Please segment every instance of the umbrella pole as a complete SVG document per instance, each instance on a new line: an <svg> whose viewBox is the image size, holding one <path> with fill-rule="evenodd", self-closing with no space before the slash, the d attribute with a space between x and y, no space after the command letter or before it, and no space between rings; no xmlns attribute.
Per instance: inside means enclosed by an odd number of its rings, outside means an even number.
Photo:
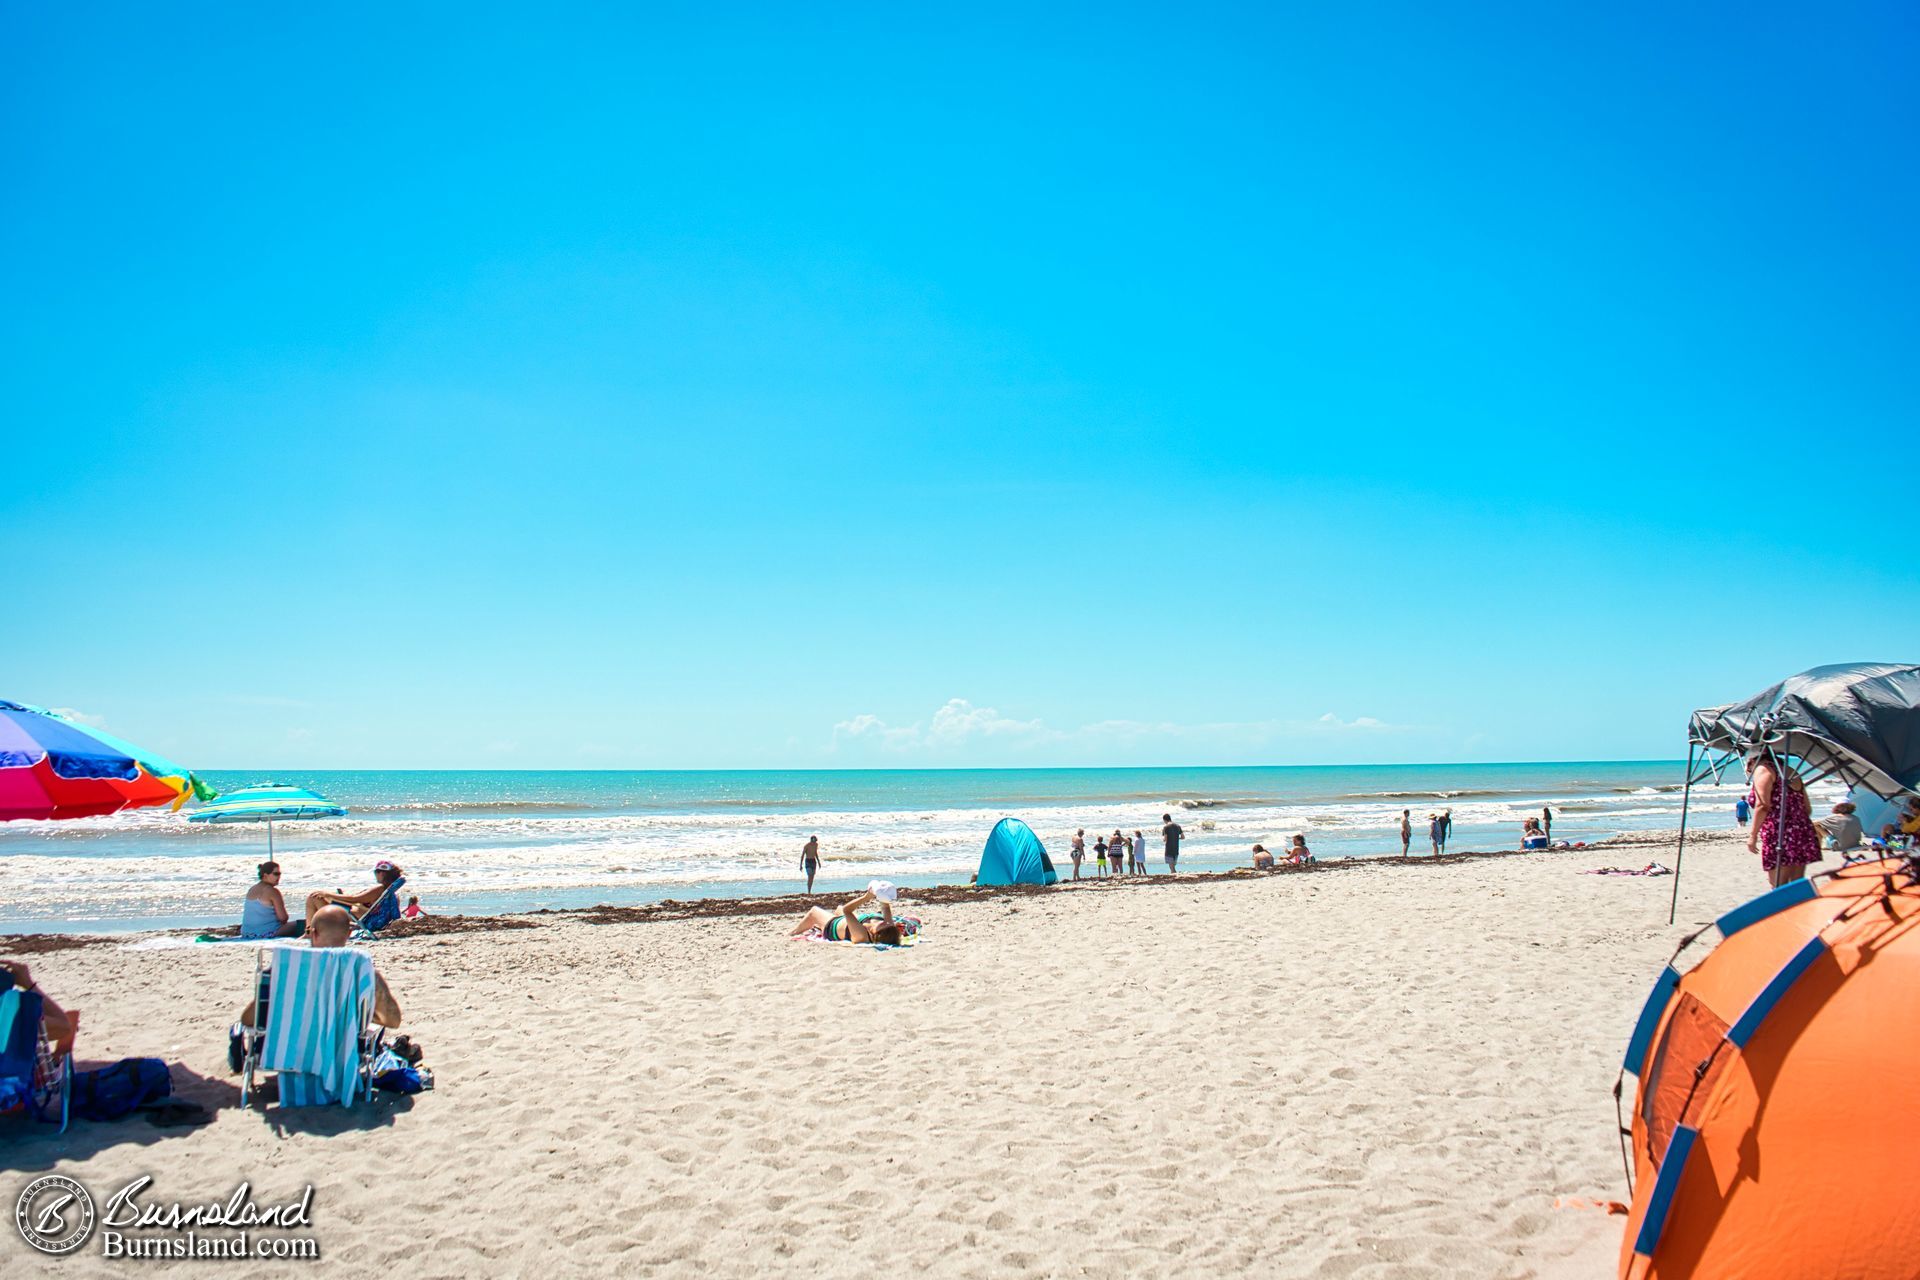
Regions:
<svg viewBox="0 0 1920 1280"><path fill-rule="evenodd" d="M269 861L274 860L273 831L273 825L270 819L266 822L269 838Z"/></svg>
<svg viewBox="0 0 1920 1280"><path fill-rule="evenodd" d="M1674 881L1670 903L1669 926L1674 923L1677 913L1677 900L1690 804L1690 792L1693 779L1696 747L1690 742L1685 785L1683 792L1683 806L1674 873Z"/></svg>

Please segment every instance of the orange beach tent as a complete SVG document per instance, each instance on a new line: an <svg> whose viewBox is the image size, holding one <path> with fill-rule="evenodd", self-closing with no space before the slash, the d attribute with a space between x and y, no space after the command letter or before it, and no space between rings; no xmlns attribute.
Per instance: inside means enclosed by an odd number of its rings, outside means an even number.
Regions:
<svg viewBox="0 0 1920 1280"><path fill-rule="evenodd" d="M1716 921L1722 941L1684 976L1669 963L1641 1014L1627 1052L1624 1072L1639 1080L1630 1133L1634 1192L1619 1266L1623 1280L1691 1278L1909 1280L1920 1274L1920 860L1899 857L1853 865L1769 891Z"/></svg>

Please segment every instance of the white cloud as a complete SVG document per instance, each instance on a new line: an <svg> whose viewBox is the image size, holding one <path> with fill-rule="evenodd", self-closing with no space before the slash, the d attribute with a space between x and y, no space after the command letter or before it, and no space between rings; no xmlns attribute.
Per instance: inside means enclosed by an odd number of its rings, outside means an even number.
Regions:
<svg viewBox="0 0 1920 1280"><path fill-rule="evenodd" d="M1349 721L1342 719L1333 712L1327 712L1320 717L1314 724L1331 729L1372 729L1376 730L1396 728L1376 718L1368 716L1361 716Z"/></svg>
<svg viewBox="0 0 1920 1280"><path fill-rule="evenodd" d="M1131 746L1154 742L1254 749L1293 739L1333 734L1394 732L1407 729L1368 715L1345 719L1332 711L1310 720L1269 719L1260 721L1183 723L1109 719L1065 730L1048 728L1041 719L1019 719L1003 715L994 707L976 706L965 698L951 698L926 720L907 725L892 725L874 713L862 713L834 724L833 734L835 748L843 742L879 747L892 752L933 754L983 742L1021 749L1040 745L1100 747L1118 743Z"/></svg>
<svg viewBox="0 0 1920 1280"><path fill-rule="evenodd" d="M107 729L107 722L104 717L65 707L48 708L56 715L75 723L98 729Z"/></svg>
<svg viewBox="0 0 1920 1280"><path fill-rule="evenodd" d="M967 699L953 698L936 711L927 732L928 739L933 742L958 744L979 736L1025 738L1045 736L1047 732L1039 719L1022 721L1004 717L994 708L973 706Z"/></svg>
<svg viewBox="0 0 1920 1280"><path fill-rule="evenodd" d="M860 714L849 720L837 723L834 728L835 747L843 739L859 742L875 743L888 750L903 751L920 742L922 731L919 725L892 727L876 715Z"/></svg>
<svg viewBox="0 0 1920 1280"><path fill-rule="evenodd" d="M1056 738L1039 719L1019 720L1001 715L996 708L975 706L965 698L951 698L926 720L907 725L891 725L876 714L862 713L834 725L834 740L875 743L894 751L951 749L979 739L1030 742Z"/></svg>

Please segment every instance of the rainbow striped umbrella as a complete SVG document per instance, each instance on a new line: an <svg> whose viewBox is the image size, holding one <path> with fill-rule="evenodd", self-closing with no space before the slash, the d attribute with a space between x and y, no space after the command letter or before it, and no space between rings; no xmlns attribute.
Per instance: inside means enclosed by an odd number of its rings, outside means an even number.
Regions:
<svg viewBox="0 0 1920 1280"><path fill-rule="evenodd" d="M123 809L168 804L176 809L192 795L207 799L214 794L190 772L93 727L80 725L56 712L0 699L0 821L22 819L63 819L110 814Z"/></svg>
<svg viewBox="0 0 1920 1280"><path fill-rule="evenodd" d="M197 823L267 823L270 858L273 850L272 824L277 821L294 821L347 816L347 809L307 789L281 784L265 784L223 794L218 800L189 814L187 821Z"/></svg>

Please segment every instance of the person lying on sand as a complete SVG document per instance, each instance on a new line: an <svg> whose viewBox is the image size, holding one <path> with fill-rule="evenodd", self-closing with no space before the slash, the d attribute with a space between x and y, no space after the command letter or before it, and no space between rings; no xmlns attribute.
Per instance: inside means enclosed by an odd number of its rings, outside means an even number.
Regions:
<svg viewBox="0 0 1920 1280"><path fill-rule="evenodd" d="M821 907L810 908L792 930L790 936L801 936L817 930L825 941L883 944L891 946L900 945L904 932L893 920L890 902L879 899L874 891L870 890L844 904L836 914ZM874 922L860 919L856 914L857 909L878 901L880 908L880 921Z"/></svg>
<svg viewBox="0 0 1920 1280"><path fill-rule="evenodd" d="M306 939L310 947L321 949L346 947L353 930L353 919L343 906L326 905L308 918ZM375 968L375 995L372 1021L379 1026L396 1029L401 1023L401 1010L384 979ZM243 1027L252 1027L255 1013L254 1003L250 1000L241 1013L240 1022Z"/></svg>
<svg viewBox="0 0 1920 1280"><path fill-rule="evenodd" d="M56 1058L71 1053L77 1029L79 1013L64 1010L47 992L41 991L42 1007L42 1022L50 1048ZM24 992L36 990L37 984L32 977L28 965L22 962L0 961L0 971L10 980L0 988L17 987Z"/></svg>

